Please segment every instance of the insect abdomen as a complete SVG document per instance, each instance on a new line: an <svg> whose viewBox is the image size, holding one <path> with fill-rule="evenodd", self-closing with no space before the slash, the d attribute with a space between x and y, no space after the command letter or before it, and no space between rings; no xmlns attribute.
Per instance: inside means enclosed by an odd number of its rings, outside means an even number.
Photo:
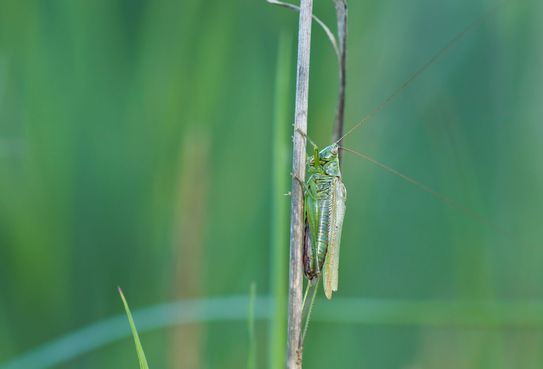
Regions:
<svg viewBox="0 0 543 369"><path fill-rule="evenodd" d="M331 188L336 177L319 174L313 174L309 180L314 184L313 190L306 193L306 224L306 233L304 241L304 272L307 278L312 281L319 277L325 261L329 240L331 215L333 209Z"/></svg>

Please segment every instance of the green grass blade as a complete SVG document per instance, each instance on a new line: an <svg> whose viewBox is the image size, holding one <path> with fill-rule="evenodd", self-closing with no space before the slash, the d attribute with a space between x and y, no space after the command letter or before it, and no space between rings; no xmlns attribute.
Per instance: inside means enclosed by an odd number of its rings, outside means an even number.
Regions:
<svg viewBox="0 0 543 369"><path fill-rule="evenodd" d="M134 341L136 348L138 359L140 365L140 369L149 369L145 355L140 340L133 318L127 302L123 293L119 286L118 290L122 300L126 313L130 326L133 336Z"/></svg>
<svg viewBox="0 0 543 369"><path fill-rule="evenodd" d="M289 200L284 194L288 191L289 155L289 138L288 131L290 127L290 95L290 84L291 52L292 42L289 33L284 31L280 34L277 58L277 66L275 86L273 132L272 194L271 237L270 271L271 291L273 298L272 314L269 326L269 369L284 369L286 354L287 327L288 277Z"/></svg>

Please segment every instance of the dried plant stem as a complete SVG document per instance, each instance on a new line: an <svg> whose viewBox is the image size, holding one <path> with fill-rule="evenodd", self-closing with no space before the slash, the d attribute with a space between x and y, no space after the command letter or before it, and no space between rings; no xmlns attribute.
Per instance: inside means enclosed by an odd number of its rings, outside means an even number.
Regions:
<svg viewBox="0 0 543 369"><path fill-rule="evenodd" d="M325 33L329 40L333 48L338 60L340 60L340 50L337 43L336 39L333 33L330 29L321 19L314 15L312 15L313 20L320 26ZM281 1L275 0L265 0L270 4L279 6L288 9L295 11L299 11L300 7L292 4Z"/></svg>
<svg viewBox="0 0 543 369"><path fill-rule="evenodd" d="M298 44L297 73L294 129L293 140L292 183L290 241L289 288L287 360L286 365L287 369L300 369L302 365L302 353L300 348L302 312L303 269L302 260L302 245L304 234L303 195L303 182L305 178L306 142L308 107L310 49L313 0L301 0L300 8Z"/></svg>
<svg viewBox="0 0 543 369"><path fill-rule="evenodd" d="M347 48L346 44L347 40L347 0L333 0L336 9L337 27L337 33L338 41L330 29L321 19L314 15L312 15L313 20L324 30L335 52L338 61L339 79L338 98L332 142L340 141L343 135L344 129L345 96L346 80L346 56ZM300 7L292 4L277 0L266 0L268 3L296 11L300 11ZM342 153L339 155L341 160Z"/></svg>
<svg viewBox="0 0 543 369"><path fill-rule="evenodd" d="M339 86L337 107L335 121L333 136L333 143L341 139L343 135L344 129L345 94L346 82L346 56L347 48L346 44L347 40L347 4L346 0L334 0L336 9L337 25L337 29L339 44L339 54L338 58L339 68ZM340 162L342 154L340 151Z"/></svg>

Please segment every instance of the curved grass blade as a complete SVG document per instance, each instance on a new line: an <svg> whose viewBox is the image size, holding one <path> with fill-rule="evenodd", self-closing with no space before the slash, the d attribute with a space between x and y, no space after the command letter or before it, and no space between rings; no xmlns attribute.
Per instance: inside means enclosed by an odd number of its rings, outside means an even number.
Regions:
<svg viewBox="0 0 543 369"><path fill-rule="evenodd" d="M118 290L123 303L133 336L134 341L136 348L138 359L140 365L140 369L149 369L149 368L139 337L132 315L127 302L123 293L120 287L118 287Z"/></svg>
<svg viewBox="0 0 543 369"><path fill-rule="evenodd" d="M494 330L521 329L536 329L543 328L543 300L404 300L335 297L331 304L323 304L315 313L313 320L320 322L346 324L351 327L356 324L373 325L382 325L396 327L434 327L445 328ZM96 322L63 335L31 349L5 362L0 362L0 369L46 369L58 367L127 337L124 316L117 315ZM180 300L158 304L133 312L140 324L140 332L148 332L173 326L206 322L246 322L249 297L245 294L212 298ZM270 320L273 303L273 296L257 296L255 303L255 319L266 321Z"/></svg>

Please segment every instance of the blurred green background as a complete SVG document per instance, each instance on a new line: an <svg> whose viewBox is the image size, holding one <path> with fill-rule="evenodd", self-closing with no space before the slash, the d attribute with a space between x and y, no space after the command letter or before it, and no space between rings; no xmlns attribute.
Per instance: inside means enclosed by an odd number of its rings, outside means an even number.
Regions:
<svg viewBox="0 0 543 369"><path fill-rule="evenodd" d="M272 208L289 205L287 181L272 187L272 135L274 121L283 122L285 144L289 139L293 100L297 14L257 1L131 0L0 0L0 368L17 368L8 364L21 355L76 330L122 313L116 286L122 286L133 310L178 300L247 295L254 280L259 296L268 296L275 282L284 287L285 276L276 276L277 266L286 264L285 252L271 250ZM541 368L543 364L543 226L543 118L543 43L543 4L536 0L505 2L367 125L349 136L345 143L438 190L480 215L480 222L362 160L346 154L343 173L349 195L341 252L340 290L331 302L318 300L304 353L306 368ZM465 0L356 1L350 2L346 128L357 122L467 25L498 2ZM151 330L141 335L151 368L245 368L250 347L244 310L238 320L202 322ZM314 26L310 90L309 135L321 145L329 143L336 100L337 68L334 54L322 31ZM52 367L56 368L136 368L138 364L130 337L125 337ZM269 351L268 320L259 319L256 326L257 367L266 368L281 351ZM331 1L315 1L315 12L331 25L336 21ZM275 90L279 59L284 61L278 72L289 75L287 88ZM280 33L289 52L278 59ZM39 368L39 359L19 368ZM68 343L60 352L74 350ZM466 309L453 308L460 301Z"/></svg>

